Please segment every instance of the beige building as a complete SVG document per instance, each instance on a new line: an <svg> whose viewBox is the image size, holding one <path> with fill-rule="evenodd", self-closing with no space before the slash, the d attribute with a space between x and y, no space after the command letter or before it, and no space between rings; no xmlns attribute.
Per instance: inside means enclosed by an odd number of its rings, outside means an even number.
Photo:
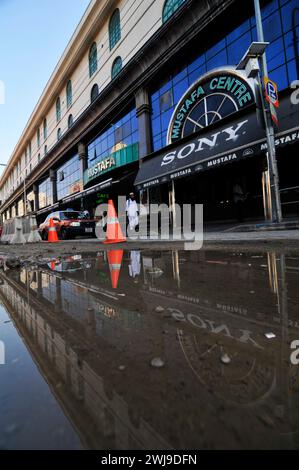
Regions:
<svg viewBox="0 0 299 470"><path fill-rule="evenodd" d="M242 110L230 90L210 89L208 94L205 87L214 74L223 75L229 80L241 78L235 68L252 41L256 40L254 21L253 2L248 2L249 7L241 12L237 0L215 0L209 1L187 0L92 0L82 18L44 90L17 144L0 181L1 217L7 220L30 211L35 213L41 222L51 211L69 208L94 210L98 202L122 194L127 194L135 185L143 200L166 201L174 180L177 202L203 202L210 209L206 212L210 219L230 219L233 215L232 186L241 175L244 192L252 194L250 212L255 217L264 216L263 196L267 179L264 135L257 121L250 121L249 111L257 104L249 82L244 76L241 87L247 94L248 123L247 140L241 143L242 154L221 145L204 157L190 152L180 166L174 161L165 169L161 163L169 151L167 146L206 129L205 139L211 140L212 131L217 123L221 134L222 119L232 114L231 124L236 122ZM292 151L285 158L283 148L288 132L296 130L294 112L286 108L287 92L290 83L297 78L299 68L298 47L296 43L296 25L299 0L265 0L262 4L266 40L270 42L268 49L269 75L278 85L284 102L280 122L284 124L277 132L278 160L281 182L284 216L296 211L296 191L291 194L286 189L298 187L297 164L292 157L298 139L290 137ZM178 106L185 102L189 90L200 82L206 96L198 96L186 114L180 114ZM185 130L172 141L169 137L176 121ZM156 158L144 167L144 171L136 179L141 159L147 161ZM221 93L227 102L220 112L218 100ZM251 129L256 129L256 141L249 135ZM201 111L202 102L209 103L206 109ZM234 158L222 157L235 154Z"/></svg>

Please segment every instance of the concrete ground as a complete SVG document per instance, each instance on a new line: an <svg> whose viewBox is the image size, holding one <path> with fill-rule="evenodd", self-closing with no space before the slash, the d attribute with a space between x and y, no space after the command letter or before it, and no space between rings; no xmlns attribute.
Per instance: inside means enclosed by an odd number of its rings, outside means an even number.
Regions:
<svg viewBox="0 0 299 470"><path fill-rule="evenodd" d="M54 256L60 256L65 254L84 253L94 253L103 250L109 250L119 248L130 250L184 250L185 246L184 242L179 241L153 241L147 240L108 245L103 244L99 239L85 239L87 238L64 241L52 244L47 242L43 242L35 244L17 245L12 245L0 244L0 256L16 256L22 259L35 259L39 257ZM218 250L233 251L237 250L248 251L270 251L277 250L285 252L299 251L299 230L282 230L276 231L260 230L253 232L205 232L204 237L203 250Z"/></svg>

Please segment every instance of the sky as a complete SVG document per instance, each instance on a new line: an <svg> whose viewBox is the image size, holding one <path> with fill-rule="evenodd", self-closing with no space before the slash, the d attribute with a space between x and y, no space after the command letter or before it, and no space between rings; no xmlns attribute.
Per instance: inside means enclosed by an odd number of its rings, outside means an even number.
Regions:
<svg viewBox="0 0 299 470"><path fill-rule="evenodd" d="M0 163L7 163L20 136L49 78L90 1L88 0L0 0ZM5 88L4 103L3 102L3 83ZM4 168L0 167L0 175Z"/></svg>

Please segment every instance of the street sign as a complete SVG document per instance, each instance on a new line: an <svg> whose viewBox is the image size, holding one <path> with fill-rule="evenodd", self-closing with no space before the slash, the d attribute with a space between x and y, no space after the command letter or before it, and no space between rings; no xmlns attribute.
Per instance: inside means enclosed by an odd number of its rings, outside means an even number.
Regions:
<svg viewBox="0 0 299 470"><path fill-rule="evenodd" d="M277 127L278 125L278 120L277 113L275 108L279 108L279 104L278 89L277 84L269 79L268 77L264 77L266 100L269 104L269 106L271 114L272 121L274 122Z"/></svg>
<svg viewBox="0 0 299 470"><path fill-rule="evenodd" d="M269 79L268 77L264 77L265 89L266 95L266 99L269 104L271 104L277 108L279 108L279 104L278 89L277 84Z"/></svg>
<svg viewBox="0 0 299 470"><path fill-rule="evenodd" d="M276 110L275 106L270 102L270 106L269 104L271 115L272 121L274 122L277 127L278 127L279 124Z"/></svg>

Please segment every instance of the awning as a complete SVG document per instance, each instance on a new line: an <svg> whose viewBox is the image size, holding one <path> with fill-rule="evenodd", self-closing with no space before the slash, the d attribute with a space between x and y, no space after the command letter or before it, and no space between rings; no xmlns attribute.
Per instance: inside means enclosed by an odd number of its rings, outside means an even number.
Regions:
<svg viewBox="0 0 299 470"><path fill-rule="evenodd" d="M117 184L121 183L121 182L129 177L130 177L136 172L134 171L135 172L130 172L120 178L119 177L116 181L111 178L101 182L89 188L75 194L70 195L64 198L60 201L60 204L68 203L81 198L110 187Z"/></svg>
<svg viewBox="0 0 299 470"><path fill-rule="evenodd" d="M147 188L180 178L201 172L256 155L267 152L266 134L264 128L259 124L255 106L221 120L217 124L193 134L177 143L168 146L162 150L153 154L143 161L135 181L135 185L138 190ZM279 130L275 137L277 147L299 141L298 110L290 110L289 98L285 98L281 104L279 115Z"/></svg>
<svg viewBox="0 0 299 470"><path fill-rule="evenodd" d="M68 196L62 199L60 202L62 204L76 200L88 195L92 194L96 192L107 188L112 186L112 184L115 184L119 182L118 180L114 182L112 178L109 179L104 181L87 189L77 193Z"/></svg>
<svg viewBox="0 0 299 470"><path fill-rule="evenodd" d="M135 183L138 189L142 189L196 173L218 166L244 158L257 153L260 146L259 144L265 140L265 130L258 125L255 107L248 114L239 113L233 118L223 120L208 129L195 134L186 139L181 140L179 146L177 143L169 146L158 152L143 162L138 173Z"/></svg>

